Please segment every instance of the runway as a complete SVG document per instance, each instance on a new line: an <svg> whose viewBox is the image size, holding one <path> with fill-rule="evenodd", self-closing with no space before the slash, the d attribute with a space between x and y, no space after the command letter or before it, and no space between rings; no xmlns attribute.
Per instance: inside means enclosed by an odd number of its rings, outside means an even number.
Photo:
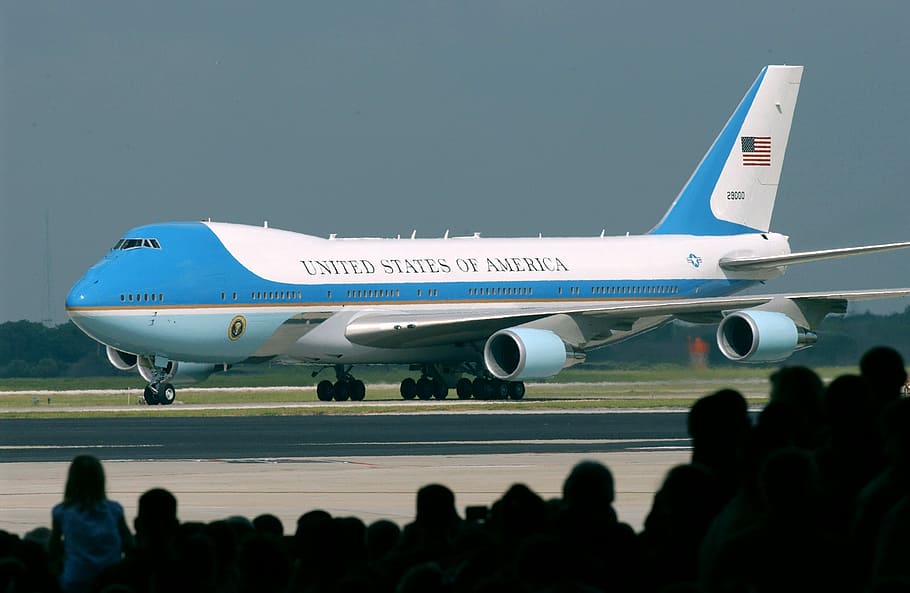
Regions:
<svg viewBox="0 0 910 593"><path fill-rule="evenodd" d="M67 461L84 449L102 460L125 460L248 459L286 457L439 455L538 453L585 453L686 445L685 413L660 412L513 413L480 413L376 414L349 416L161 417L123 418L0 419L0 449L4 461L42 462L47 461Z"/></svg>
<svg viewBox="0 0 910 593"><path fill-rule="evenodd" d="M384 517L403 524L413 519L414 495L420 486L437 481L453 489L459 506L490 505L513 483L524 482L546 499L560 496L562 482L574 464L582 459L596 459L608 465L615 475L619 516L638 530L667 469L689 459L684 412L588 412L584 413L426 414L397 415L194 418L189 417L106 419L0 419L0 479L0 529L21 533L48 522L51 507L61 499L68 461L83 452L103 459L108 478L108 496L122 503L132 519L139 494L158 485L172 490L178 497L181 519L207 521L234 515L254 516L265 511L278 515L290 531L301 513L320 507L335 515L355 515L368 522Z"/></svg>

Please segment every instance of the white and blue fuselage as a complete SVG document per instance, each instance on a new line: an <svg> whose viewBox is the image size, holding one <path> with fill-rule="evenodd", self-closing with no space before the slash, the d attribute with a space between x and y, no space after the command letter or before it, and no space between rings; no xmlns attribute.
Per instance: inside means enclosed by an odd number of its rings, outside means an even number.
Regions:
<svg viewBox="0 0 910 593"><path fill-rule="evenodd" d="M719 268L721 258L789 254L788 238L772 233L709 237L678 235L653 235L614 237L498 239L474 237L434 239L327 239L270 228L211 222L158 223L133 229L72 288L66 303L70 317L94 339L126 352L147 354L148 344L155 344L155 354L174 360L231 364L252 358L282 356L314 361L377 362L420 362L450 358L451 348L389 349L384 353L346 340L342 331L329 340L317 327L339 315L346 324L362 313L462 310L477 306L492 310L676 300L730 295L780 274L779 269L734 273ZM280 340L280 329L288 324L311 326L290 344ZM245 323L240 336L231 334L231 320L241 315ZM589 342L575 346L589 348L601 344Z"/></svg>

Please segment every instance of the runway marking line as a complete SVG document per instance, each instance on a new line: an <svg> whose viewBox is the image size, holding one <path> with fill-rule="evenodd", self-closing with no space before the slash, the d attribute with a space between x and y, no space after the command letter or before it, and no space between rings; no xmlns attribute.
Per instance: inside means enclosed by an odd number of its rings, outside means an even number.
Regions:
<svg viewBox="0 0 910 593"><path fill-rule="evenodd" d="M127 444L117 445L95 444L93 445L22 445L18 446L14 445L0 445L0 450L37 450L60 449L112 449L135 448L159 448L165 446L161 444Z"/></svg>
<svg viewBox="0 0 910 593"><path fill-rule="evenodd" d="M565 445L616 444L650 443L659 442L688 442L690 438L649 438L647 439L526 439L504 440L457 440L435 441L384 441L362 442L341 442L325 443L321 445L330 446L375 445L381 446L440 445L506 445L511 444L534 445L550 445L554 444ZM310 445L308 443L297 443L298 446Z"/></svg>

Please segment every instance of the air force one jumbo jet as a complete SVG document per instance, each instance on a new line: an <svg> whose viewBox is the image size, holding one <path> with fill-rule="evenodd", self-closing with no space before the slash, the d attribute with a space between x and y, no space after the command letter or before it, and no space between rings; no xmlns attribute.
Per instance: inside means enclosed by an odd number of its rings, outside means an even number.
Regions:
<svg viewBox="0 0 910 593"><path fill-rule="evenodd" d="M816 342L814 330L827 314L844 314L849 300L910 296L910 288L859 291L733 296L741 291L781 275L792 264L908 247L910 242L792 253L786 236L768 231L803 69L799 66L767 66L762 70L662 220L648 233L640 236L506 239L474 236L425 239L323 238L270 228L211 222L180 222L145 225L131 230L73 286L65 304L70 318L88 335L107 346L108 360L118 369L136 368L148 383L144 397L149 404L174 402L174 381L201 377L232 364L282 358L335 368L336 380L317 384L319 400L363 400L366 387L350 373L354 365L389 363L412 365L422 376L401 381L403 398L444 398L454 386L459 398L522 398L526 379L549 377L584 360L586 350L618 342L675 320L718 324L717 345L731 361L778 361Z"/></svg>

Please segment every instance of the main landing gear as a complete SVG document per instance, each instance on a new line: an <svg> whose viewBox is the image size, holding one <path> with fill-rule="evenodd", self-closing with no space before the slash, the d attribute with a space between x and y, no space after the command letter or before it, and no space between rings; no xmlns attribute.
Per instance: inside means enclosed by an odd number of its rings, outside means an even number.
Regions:
<svg viewBox="0 0 910 593"><path fill-rule="evenodd" d="M472 380L462 377L456 384L456 392L460 400L473 398L479 400L521 400L525 394L525 384L520 381L505 381L493 378L479 377Z"/></svg>
<svg viewBox="0 0 910 593"><path fill-rule="evenodd" d="M362 401L365 397L365 386L363 381L355 379L350 373L351 367L345 369L344 365L335 365L336 379L334 383L328 380L321 381L316 385L317 396L320 401L345 401L349 400L354 401Z"/></svg>
<svg viewBox="0 0 910 593"><path fill-rule="evenodd" d="M447 398L449 389L444 380L425 375L416 381L411 377L403 379L400 386L400 393L403 399L408 400L412 400L416 397L422 400L428 400L434 398L441 400Z"/></svg>
<svg viewBox="0 0 910 593"><path fill-rule="evenodd" d="M460 369L456 371L444 369L432 364L426 364L412 369L422 371L419 380L409 377L402 380L399 391L404 400L443 400L447 398L453 383L458 399L495 400L521 400L525 394L525 384L520 381L507 381L479 376L473 380L466 377L455 378L465 372L472 373L472 369ZM361 401L365 399L365 386L363 382L353 377L350 373L352 366L334 365L336 381L321 380L316 387L317 398L322 402L337 401Z"/></svg>
<svg viewBox="0 0 910 593"><path fill-rule="evenodd" d="M460 399L501 400L507 399L518 400L523 398L525 394L525 386L523 382L504 381L497 379L478 377L472 381L465 377L461 377L455 383L456 396ZM412 400L416 397L422 400L436 399L441 400L448 396L449 382L435 365L425 365L422 370L422 376L416 381L412 378L407 378L402 381L400 387L400 394L406 400Z"/></svg>

